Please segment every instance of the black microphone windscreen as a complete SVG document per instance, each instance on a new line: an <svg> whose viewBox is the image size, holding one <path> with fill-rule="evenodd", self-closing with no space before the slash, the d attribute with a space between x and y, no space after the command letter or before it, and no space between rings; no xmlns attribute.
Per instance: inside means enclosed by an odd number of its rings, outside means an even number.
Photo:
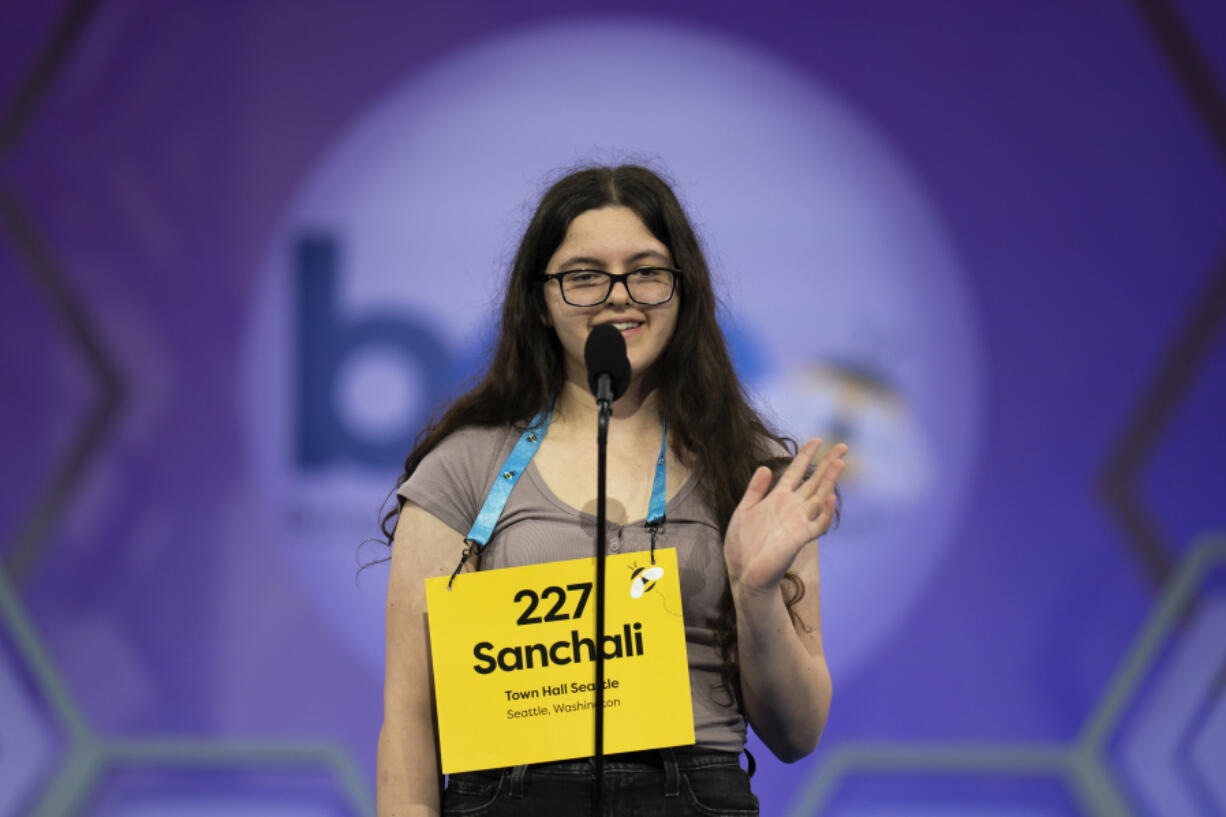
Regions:
<svg viewBox="0 0 1226 817"><path fill-rule="evenodd" d="M627 355L625 341L620 332L610 324L602 324L593 328L585 344L584 357L588 375L589 389L596 394L599 375L604 374L610 375L614 401L623 395L628 387L631 379L631 367Z"/></svg>

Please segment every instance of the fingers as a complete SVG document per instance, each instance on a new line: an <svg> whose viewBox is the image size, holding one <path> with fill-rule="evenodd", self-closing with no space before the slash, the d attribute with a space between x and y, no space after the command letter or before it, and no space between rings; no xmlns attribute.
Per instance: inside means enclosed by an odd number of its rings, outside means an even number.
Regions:
<svg viewBox="0 0 1226 817"><path fill-rule="evenodd" d="M845 444L841 443L832 447L815 467L814 471L800 488L803 496L807 499L815 496L821 497L825 494L832 493L839 475L845 466L842 458L848 452L848 448Z"/></svg>
<svg viewBox="0 0 1226 817"><path fill-rule="evenodd" d="M812 500L806 503L809 525L806 537L806 542L819 538L828 532L834 519L836 500L834 496L830 495L820 502Z"/></svg>
<svg viewBox="0 0 1226 817"><path fill-rule="evenodd" d="M740 504L744 506L752 506L761 501L766 494L770 486L771 472L769 468L761 465L754 473L750 480Z"/></svg>
<svg viewBox="0 0 1226 817"><path fill-rule="evenodd" d="M812 523L811 534L814 539L828 532L834 518L837 501L834 492L838 479L847 465L842 458L848 450L846 445L840 444L833 447L825 456L817 469L802 488L806 499L805 504L809 519Z"/></svg>
<svg viewBox="0 0 1226 817"><path fill-rule="evenodd" d="M814 438L809 440L798 452L781 477L778 486L786 490L793 491L800 487L804 479L805 473L821 445L821 439Z"/></svg>

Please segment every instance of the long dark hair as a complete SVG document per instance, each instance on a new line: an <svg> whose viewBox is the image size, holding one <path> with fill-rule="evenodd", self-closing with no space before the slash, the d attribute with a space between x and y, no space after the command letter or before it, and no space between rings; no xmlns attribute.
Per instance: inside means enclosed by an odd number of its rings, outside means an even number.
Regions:
<svg viewBox="0 0 1226 817"><path fill-rule="evenodd" d="M407 458L399 484L412 475L425 456L450 434L466 426L525 426L561 389L566 377L562 350L555 332L540 319L546 312L542 275L574 218L586 211L616 204L634 210L651 233L670 250L675 266L682 271L678 286L682 293L676 327L653 372L659 405L668 422L670 445L676 457L696 474L701 495L724 531L756 467L765 464L777 472L788 459L777 456L780 446L794 453L795 443L772 432L752 408L735 373L716 315L717 304L708 267L695 233L674 192L656 172L634 165L580 169L558 180L545 192L518 247L504 296L499 333L489 368L476 386L457 399L421 433ZM737 678L735 608L726 589L715 632L724 660L724 680L735 691ZM793 619L802 625L794 608L805 592L802 580L790 572L784 579L784 597ZM404 499L397 496L397 505L384 517L382 529L390 544Z"/></svg>

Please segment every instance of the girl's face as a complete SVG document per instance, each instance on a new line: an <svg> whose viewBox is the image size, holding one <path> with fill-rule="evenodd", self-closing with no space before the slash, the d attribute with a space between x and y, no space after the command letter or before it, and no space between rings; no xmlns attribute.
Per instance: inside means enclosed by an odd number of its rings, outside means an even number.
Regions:
<svg viewBox="0 0 1226 817"><path fill-rule="evenodd" d="M585 307L573 306L563 299L559 280L545 281L546 324L554 329L564 350L568 379L587 387L584 347L592 327L606 323L615 323L625 340L632 371L632 381L638 381L660 357L674 331L679 310L680 286L675 290L671 299L663 304L643 305L631 299L624 283L618 282L603 304ZM616 275L648 267L673 267L673 260L667 247L652 234L634 211L625 206L612 205L583 212L572 221L563 240L548 262L545 274L579 270L598 270Z"/></svg>

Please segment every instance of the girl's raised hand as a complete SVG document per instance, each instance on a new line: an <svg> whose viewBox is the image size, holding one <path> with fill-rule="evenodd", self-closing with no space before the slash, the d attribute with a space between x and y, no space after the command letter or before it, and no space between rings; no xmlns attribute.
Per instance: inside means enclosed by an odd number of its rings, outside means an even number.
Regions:
<svg viewBox="0 0 1226 817"><path fill-rule="evenodd" d="M843 458L849 448L843 444L833 445L806 479L806 472L821 446L820 439L812 439L802 447L774 487L770 488L771 470L764 466L757 469L731 519L726 533L724 553L730 581L733 587L754 592L777 592L780 583L803 546L828 531L834 516L836 499L833 490L845 466Z"/></svg>

